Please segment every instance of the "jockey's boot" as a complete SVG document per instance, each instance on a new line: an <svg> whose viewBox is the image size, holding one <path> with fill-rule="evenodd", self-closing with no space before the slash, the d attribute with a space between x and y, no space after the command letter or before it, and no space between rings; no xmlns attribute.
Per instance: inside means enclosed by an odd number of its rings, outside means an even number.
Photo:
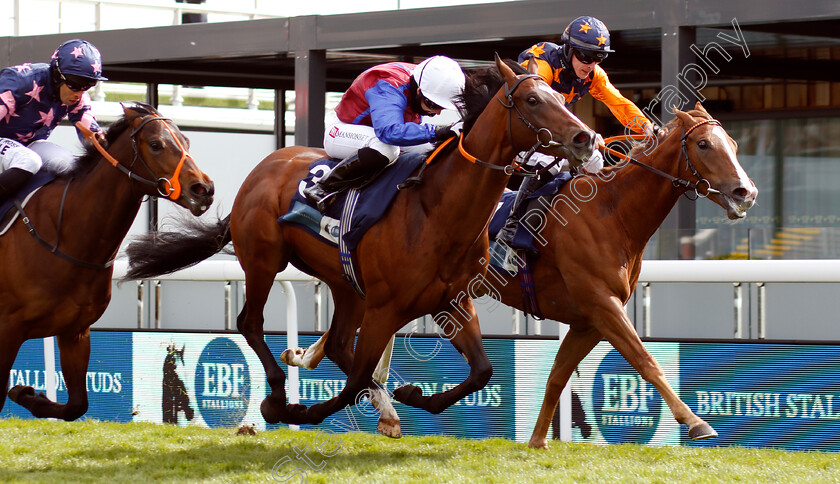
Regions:
<svg viewBox="0 0 840 484"><path fill-rule="evenodd" d="M545 184L539 177L528 177L522 183L512 204L510 213L506 219L505 224L496 237L496 241L503 245L507 249L503 263L503 268L508 271L513 272L518 270L516 262L517 249L521 249L523 247L514 247L513 244L515 234L519 225L519 217L517 214L524 200Z"/></svg>
<svg viewBox="0 0 840 484"><path fill-rule="evenodd" d="M12 195L24 185L34 174L19 168L10 168L0 173L0 203L4 201Z"/></svg>
<svg viewBox="0 0 840 484"><path fill-rule="evenodd" d="M319 211L323 213L327 207L329 199L335 194L345 189L363 185L372 175L377 173L388 165L390 161L386 156L371 148L367 147L358 150L357 154L344 159L320 180L303 190L304 196L318 207Z"/></svg>

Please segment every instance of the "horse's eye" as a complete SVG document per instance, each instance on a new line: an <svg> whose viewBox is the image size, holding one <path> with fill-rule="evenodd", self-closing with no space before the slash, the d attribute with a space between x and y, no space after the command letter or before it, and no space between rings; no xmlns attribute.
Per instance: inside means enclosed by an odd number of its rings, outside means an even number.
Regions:
<svg viewBox="0 0 840 484"><path fill-rule="evenodd" d="M534 96L533 95L528 97L526 102L530 105L534 106L535 105L539 104L539 100Z"/></svg>
<svg viewBox="0 0 840 484"><path fill-rule="evenodd" d="M701 150L705 150L709 148L709 144L708 144L707 140L703 139L698 142L697 145Z"/></svg>
<svg viewBox="0 0 840 484"><path fill-rule="evenodd" d="M158 151L160 151L163 147L162 143L158 140L153 140L149 142L149 146L151 150Z"/></svg>

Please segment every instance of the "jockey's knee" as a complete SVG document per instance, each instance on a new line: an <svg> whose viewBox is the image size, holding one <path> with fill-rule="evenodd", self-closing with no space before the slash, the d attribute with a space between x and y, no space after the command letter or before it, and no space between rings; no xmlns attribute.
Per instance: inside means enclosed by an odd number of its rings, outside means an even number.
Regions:
<svg viewBox="0 0 840 484"><path fill-rule="evenodd" d="M31 149L15 142L15 145L4 143L2 147L4 148L2 155L4 159L3 165L6 169L17 168L33 174L38 172L43 165L43 161L40 155Z"/></svg>
<svg viewBox="0 0 840 484"><path fill-rule="evenodd" d="M372 138L368 146L381 154L387 158L391 162L395 161L398 157L400 153L400 147L392 145L387 144L383 142L377 138Z"/></svg>
<svg viewBox="0 0 840 484"><path fill-rule="evenodd" d="M44 140L37 140L29 145L29 148L39 156L48 171L55 173L62 173L71 169L74 164L74 155L67 149L54 143Z"/></svg>

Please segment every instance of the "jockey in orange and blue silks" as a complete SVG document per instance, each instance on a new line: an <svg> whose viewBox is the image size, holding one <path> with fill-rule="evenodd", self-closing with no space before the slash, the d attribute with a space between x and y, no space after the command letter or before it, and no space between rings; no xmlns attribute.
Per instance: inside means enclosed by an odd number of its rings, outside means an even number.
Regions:
<svg viewBox="0 0 840 484"><path fill-rule="evenodd" d="M601 21L593 17L583 16L576 19L567 26L561 38L561 45L548 42L538 43L520 54L518 60L523 66L527 66L529 59L535 59L539 69L538 74L555 90L565 98L567 108L578 101L588 93L606 105L622 125L637 133L651 133L654 126L635 104L623 96L610 82L606 73L599 64L607 58L608 54L615 52L610 49L609 31Z"/></svg>
<svg viewBox="0 0 840 484"><path fill-rule="evenodd" d="M591 16L581 16L572 21L563 32L560 45L549 42L538 43L520 54L517 60L525 67L533 60L537 64L539 76L564 98L568 108L588 93L606 104L615 117L627 128L635 132L652 136L658 128L645 117L637 106L623 96L610 82L606 73L599 64L611 54L609 32L603 22ZM515 271L516 251L529 247L515 245L514 236L519 226L520 208L525 200L548 180L536 177L525 179L520 187L504 226L495 239L507 247L503 265L506 270ZM520 159L521 163L531 166L548 167L547 171L555 176L562 168L562 163L556 164L554 158L534 152L528 159ZM603 167L603 158L597 148L588 161L583 164L584 170L595 173ZM599 134L597 145L604 144Z"/></svg>
<svg viewBox="0 0 840 484"><path fill-rule="evenodd" d="M398 62L386 63L369 68L357 77L342 97L334 112L328 116L325 124L324 147L329 157L344 159L324 176L313 176L314 183L303 189L304 196L323 211L328 199L332 194L365 181L396 160L401 151L425 152L431 149L433 142L444 140L456 134L451 126L439 126L422 122L422 116L436 116L444 109L457 109L455 102L465 86L465 76L457 62L445 56L433 56L416 65Z"/></svg>
<svg viewBox="0 0 840 484"><path fill-rule="evenodd" d="M51 63L25 63L0 70L0 201L21 187L45 164L53 171L60 172L72 166L73 156L69 150L46 140L58 123L66 117L73 123L80 122L102 139L102 131L91 111L90 98L86 92L100 80L107 80L102 75L102 67L100 53L90 42L74 39L59 46L52 55Z"/></svg>

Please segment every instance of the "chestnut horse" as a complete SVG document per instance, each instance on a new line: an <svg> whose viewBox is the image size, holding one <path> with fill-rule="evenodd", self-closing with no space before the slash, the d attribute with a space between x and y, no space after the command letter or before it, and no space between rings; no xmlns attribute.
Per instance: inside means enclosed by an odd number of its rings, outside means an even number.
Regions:
<svg viewBox="0 0 840 484"><path fill-rule="evenodd" d="M278 223L313 162L326 157L324 150L302 147L285 148L272 153L255 168L241 186L230 215L213 226L191 227L186 235L181 231L150 235L129 245L129 278L148 278L196 263L221 250L231 240L246 277L246 301L236 324L263 364L271 390L260 406L266 422L317 423L367 394L375 367L391 337L408 322L426 314L449 310L461 329L451 340L470 365L470 375L453 390L425 397L418 387L404 386L393 393L396 400L437 414L470 393L483 389L493 372L483 346L472 300L460 297L472 275L485 269L480 260L488 248L486 225L508 181L512 166L505 166L519 152L535 148L554 156L566 156L578 163L592 154L594 134L567 110L554 91L534 74L518 75L496 57L496 68L486 70L483 76L470 76L464 93L465 133L441 151L424 172L421 184L400 191L386 215L363 236L356 251L359 280L367 295L363 300L343 277L338 249L317 240L298 226ZM348 376L347 384L336 398L310 406L286 404L285 375L264 341L263 311L274 277L290 263L329 284L336 307L326 351ZM359 328L354 357L351 348Z"/></svg>
<svg viewBox="0 0 840 484"><path fill-rule="evenodd" d="M604 338L660 393L678 422L689 426L689 435L693 440L717 437L715 430L698 416L676 395L655 358L646 350L624 308L636 287L645 246L681 196L688 191L705 196L725 209L730 219L741 219L755 202L757 190L738 162L735 154L737 145L699 103L692 112L676 112L676 117L666 128L664 138L632 150L633 164L624 161L597 174L575 179L560 190L540 228L540 257L532 263L532 274L538 307L544 317L569 324L570 328L559 348L549 377L541 410L529 443L530 447L547 448L546 435L562 391L580 361ZM507 305L529 312L517 277L502 270L487 279L482 291ZM284 351L283 361L306 368L315 368L324 355L323 338L305 350L298 348Z"/></svg>
<svg viewBox="0 0 840 484"><path fill-rule="evenodd" d="M33 195L7 233L0 238L0 387L3 391L0 410L4 403L11 368L23 341L57 335L62 370L69 397L66 405L53 402L29 386L16 386L7 392L10 399L28 409L34 416L75 420L87 411L86 375L90 353L89 327L104 313L110 300L114 259L146 196L165 196L199 216L212 204L214 189L212 181L198 169L187 151L188 141L175 125L147 105L124 107L124 115L106 131L108 150L90 145L70 173L60 176Z"/></svg>

